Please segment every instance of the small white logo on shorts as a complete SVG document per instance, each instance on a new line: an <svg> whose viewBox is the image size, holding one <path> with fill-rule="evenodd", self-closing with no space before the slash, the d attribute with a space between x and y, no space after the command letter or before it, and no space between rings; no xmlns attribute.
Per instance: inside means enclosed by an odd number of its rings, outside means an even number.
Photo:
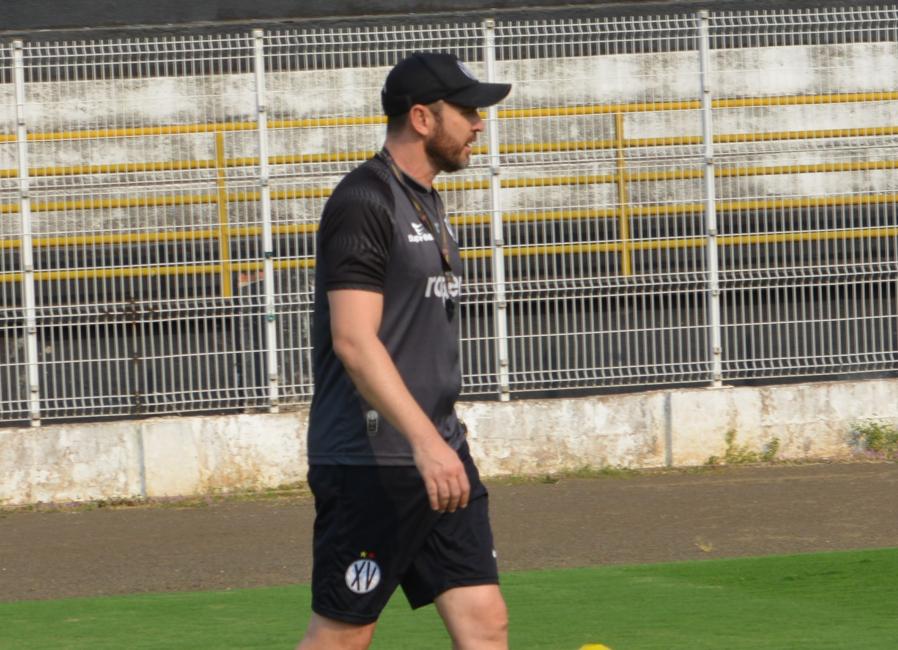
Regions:
<svg viewBox="0 0 898 650"><path fill-rule="evenodd" d="M379 566L370 556L366 557L363 553L363 558L355 561L348 568L345 575L345 581L348 588L356 594L366 594L371 592L379 585L381 578L381 571Z"/></svg>

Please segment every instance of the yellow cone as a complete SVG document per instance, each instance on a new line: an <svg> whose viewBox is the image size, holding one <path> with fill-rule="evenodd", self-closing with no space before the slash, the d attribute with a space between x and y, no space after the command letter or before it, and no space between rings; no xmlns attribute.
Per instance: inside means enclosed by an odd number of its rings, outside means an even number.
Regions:
<svg viewBox="0 0 898 650"><path fill-rule="evenodd" d="M579 650L612 650L608 646L601 644L587 644L582 646Z"/></svg>

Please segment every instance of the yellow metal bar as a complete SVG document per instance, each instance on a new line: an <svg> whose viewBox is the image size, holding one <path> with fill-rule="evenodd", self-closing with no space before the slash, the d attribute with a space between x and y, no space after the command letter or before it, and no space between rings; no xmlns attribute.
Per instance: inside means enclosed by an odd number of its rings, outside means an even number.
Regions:
<svg viewBox="0 0 898 650"><path fill-rule="evenodd" d="M153 267L116 267L93 269L46 271L35 271L35 280L42 281L147 277L185 275L220 274L224 268L220 263ZM780 233L720 236L718 241L724 246L738 246L818 241L887 238L898 237L898 227L848 229L803 233ZM617 253L623 250L621 242L601 242L595 243L506 247L509 256L560 255L598 253ZM706 244L703 238L630 241L627 247L636 250L664 250L701 247ZM275 269L314 268L314 257L300 258L274 261ZM248 272L263 270L263 262L231 262L230 266L233 271ZM461 254L464 259L482 259L492 256L492 250L488 248L462 250ZM0 273L0 283L21 282L22 273Z"/></svg>
<svg viewBox="0 0 898 650"><path fill-rule="evenodd" d="M316 222L312 224L288 224L278 225L276 224L272 226L272 233L275 235L298 234L309 234L317 232L318 227ZM255 237L260 235L262 231L261 227L239 227L231 228L230 232L233 236L246 237Z"/></svg>
<svg viewBox="0 0 898 650"><path fill-rule="evenodd" d="M804 241L825 241L863 239L888 238L898 236L898 227L889 227L886 228L845 229L822 231L807 233L773 233L767 234L720 236L719 240L722 245L738 246L780 243L790 243Z"/></svg>
<svg viewBox="0 0 898 650"><path fill-rule="evenodd" d="M882 127L874 127L820 130L768 132L736 134L722 134L714 137L714 143L740 143L779 140L820 139L854 137L876 137L889 136L898 134L898 126L884 126Z"/></svg>
<svg viewBox="0 0 898 650"><path fill-rule="evenodd" d="M717 203L718 211L723 212L884 204L898 202L898 194L822 197L790 199L767 199L748 201L721 201ZM56 210L198 204L216 202L216 195L197 195L193 196L59 202L32 205L32 212ZM93 243L104 237L113 237L115 243L210 238L208 231L182 232L139 235L91 236L83 240L71 237L35 239L35 246L61 246L89 242ZM620 211L616 208L601 209L580 209L506 213L502 220L510 222L534 222L550 220L570 220L596 218L620 218ZM702 212L704 208L702 202L666 205L629 205L628 216L669 216ZM328 189L314 190L288 190L272 193L272 199L312 198L329 196ZM489 222L488 215L466 215L452 218L452 224L462 226L482 225ZM314 232L316 226L307 224L275 226L273 232L281 234ZM228 201L258 201L260 196L256 191L228 194ZM0 213L18 213L18 204L2 204ZM249 230L239 228L229 230L229 234L239 236ZM10 248L8 243L0 242L0 248ZM638 177L631 176L630 181Z"/></svg>
<svg viewBox="0 0 898 650"><path fill-rule="evenodd" d="M127 245L145 243L179 242L217 239L221 234L221 230L203 230L138 233L125 233L113 235L84 235L35 238L33 242L35 248L77 246ZM288 224L273 226L273 233L281 235L314 233L317 229L317 224ZM262 232L260 227L229 227L225 233L231 237L256 237ZM19 239L0 240L0 249L13 249L22 246Z"/></svg>
<svg viewBox="0 0 898 650"><path fill-rule="evenodd" d="M715 170L716 177L747 177L751 176L860 171L898 169L898 160L873 161L829 162L810 164L733 168L720 167ZM211 168L216 166L215 161L174 161L166 163L125 163L121 164L73 167L39 168L30 170L30 175L37 176L164 171ZM615 183L621 176L614 174L503 179L501 183L503 188L521 188ZM629 181L659 181L703 178L702 170L678 169L669 171L625 172L624 178ZM486 190L489 186L487 181L469 180L444 182L434 185L440 191L455 191ZM329 195L329 189L284 191L280 198L322 198ZM259 159L235 159L225 161L228 167L238 166L235 162L247 165L257 164ZM16 170L0 170L0 177L16 177Z"/></svg>
<svg viewBox="0 0 898 650"><path fill-rule="evenodd" d="M898 161L893 160L876 161L829 162L809 164L727 168L719 167L715 169L715 177L748 177L755 176L864 171L898 169ZM516 188L583 185L617 183L621 177L619 169L616 174L566 176L533 178L503 179L502 188ZM630 182L661 181L699 179L704 177L704 171L696 169L677 169L668 171L629 172L624 169L623 178ZM488 185L480 180L456 184L447 183L438 186L439 191L449 191L487 189Z"/></svg>
<svg viewBox="0 0 898 650"><path fill-rule="evenodd" d="M208 275L222 273L222 264L197 264L193 265L127 267L116 267L68 270L34 271L35 281L62 281L92 279L111 279L149 277ZM279 270L314 267L314 258L308 257L274 261L274 268ZM246 272L262 271L265 263L260 262L231 262L232 271ZM0 273L0 283L19 282L23 276L20 272Z"/></svg>
<svg viewBox="0 0 898 650"><path fill-rule="evenodd" d="M560 117L605 114L615 114L637 112L654 112L678 110L695 110L701 108L700 102L695 100L687 101L627 103L621 104L593 105L566 107L554 107L519 109L506 109L497 111L500 119L512 119L550 117Z"/></svg>
<svg viewBox="0 0 898 650"><path fill-rule="evenodd" d="M715 167L715 176L720 178L729 177L750 177L755 176L845 172L898 169L898 161L892 160L883 161L867 161L829 162L810 164L746 167ZM656 171L628 173L626 177L631 181L655 181L682 180L703 178L704 172L700 170L680 169L668 171ZM557 177L560 183L565 184L565 180L570 179L570 184L579 184L576 177ZM596 177L595 183L603 182L600 178Z"/></svg>
<svg viewBox="0 0 898 650"><path fill-rule="evenodd" d="M184 160L180 161L144 162L51 167L37 168L29 170L29 175L42 177L57 176L106 174L139 173L169 171L180 171L212 168L216 165L215 161L205 160Z"/></svg>
<svg viewBox="0 0 898 650"><path fill-rule="evenodd" d="M609 208L605 209L575 209L529 212L515 212L503 214L503 222L514 223L520 223L597 218L619 218L620 213L617 208ZM453 225L463 226L484 225L490 223L489 215L467 215L455 217L451 220Z"/></svg>
<svg viewBox="0 0 898 650"><path fill-rule="evenodd" d="M615 183L621 178L620 171L616 174L587 175L535 178L502 179L501 187L506 188L548 187L555 186L586 185ZM625 172L623 177L629 180L633 175Z"/></svg>
<svg viewBox="0 0 898 650"><path fill-rule="evenodd" d="M228 122L201 124L167 125L152 127L139 127L51 132L37 132L28 134L28 140L33 142L152 136L181 135L222 132L247 131L257 130L257 122ZM381 116L359 116L357 117L315 118L296 120L283 120L269 122L268 127L281 129L376 125L385 123L386 119ZM16 142L16 135L0 135L0 142Z"/></svg>
<svg viewBox="0 0 898 650"><path fill-rule="evenodd" d="M890 91L888 92L873 92L784 96L779 96L748 98L735 98L731 99L721 98L712 100L712 108L768 107L772 106L817 105L847 103L861 103L891 101L898 100L898 92Z"/></svg>
<svg viewBox="0 0 898 650"><path fill-rule="evenodd" d="M788 233L723 236L719 237L720 244L727 246L738 246L835 240L886 238L898 236L898 226L889 228L871 228L851 230L840 230L806 233ZM507 254L511 256L562 255L598 253L616 253L622 250L622 244L615 242L601 243L544 245L508 247ZM702 247L707 244L704 238L685 238L668 240L647 240L631 242L628 247L643 250L665 250ZM468 259L486 258L491 256L491 249L472 249L462 251L462 257Z"/></svg>
<svg viewBox="0 0 898 650"><path fill-rule="evenodd" d="M812 164L786 165L765 167L721 168L716 170L716 175L720 177L743 177L765 175L777 175L861 171L898 169L898 160L886 160L884 161L866 161L828 162Z"/></svg>
<svg viewBox="0 0 898 650"><path fill-rule="evenodd" d="M233 295L232 282L232 274L230 266L230 245L228 207L229 203L226 184L225 149L224 132L217 132L215 136L217 188L217 204L219 224L218 236L219 250L219 258L221 262L221 278L222 296L228 298Z"/></svg>
<svg viewBox="0 0 898 650"><path fill-rule="evenodd" d="M44 212L74 210L114 209L119 208L175 206L218 203L217 194L206 194L129 198L117 199L93 199L58 201L32 204L32 212ZM282 200L306 198L327 198L332 190L328 188L284 190L270 193L273 200ZM261 200L261 194L257 192L239 192L227 194L228 202L249 202ZM9 203L0 205L0 214L19 213L18 204Z"/></svg>
<svg viewBox="0 0 898 650"><path fill-rule="evenodd" d="M340 162L359 162L369 159L374 155L375 151L351 151L347 152L324 152L304 154L269 156L269 165L306 164ZM259 164L259 157L241 157L227 160L227 167L255 166Z"/></svg>
<svg viewBox="0 0 898 650"><path fill-rule="evenodd" d="M230 122L228 123L192 124L180 125L165 125L153 127L139 127L53 132L37 132L28 134L28 140L33 142L133 137L148 136L186 135L208 133L213 133L221 131L249 131L257 129L256 122Z"/></svg>
<svg viewBox="0 0 898 650"><path fill-rule="evenodd" d="M525 246L506 246L506 256L517 257L526 257L540 255L560 255L602 253L621 253L622 247L619 242L606 242L608 243L572 244ZM492 250L487 248L461 250L461 258L466 259L483 259L492 257Z"/></svg>
<svg viewBox="0 0 898 650"><path fill-rule="evenodd" d="M627 276L632 275L631 257L630 250L628 246L630 235L628 187L628 182L626 176L626 164L624 144L624 113L615 113L615 136L617 143L616 163L618 176L617 180L619 215L619 239L621 243L621 263L622 275Z"/></svg>
<svg viewBox="0 0 898 650"><path fill-rule="evenodd" d="M702 141L700 136L674 136L655 138L640 138L616 140L525 143L501 145L501 152L507 154L612 149L642 147L699 145ZM124 163L36 168L29 170L30 176L41 177L78 175L159 172L215 168L218 163L213 160L182 160L177 161ZM757 142L778 140L821 139L841 137L866 137L898 135L898 127L887 126L856 129L843 129L734 134L722 134L714 137L716 143ZM816 165L805 165L744 168L748 170L767 170L739 173L732 170L718 170L716 174L733 176L790 173L805 173L819 171L850 171L894 168L894 161L880 162L824 163ZM269 158L269 164L308 164L330 162L364 161L372 156L373 151L359 151L273 156ZM628 173L627 178L631 180L667 180L673 178L692 178L691 172L674 170L669 172L643 172L637 177ZM476 181L450 181L439 184L440 188L451 190L485 189L485 183ZM226 167L243 167L259 165L258 157L226 159ZM506 179L501 182L503 187L539 186L540 179ZM17 169L1 169L0 178L17 178ZM594 176L594 182L616 182L617 175ZM485 153L485 148L475 148L475 153ZM558 185L551 181L543 185Z"/></svg>
<svg viewBox="0 0 898 650"><path fill-rule="evenodd" d="M617 144L615 140L591 140L589 141L563 141L501 144L499 150L501 154L533 153L592 150L603 150L616 148ZM479 154L487 153L485 147L474 147L474 153Z"/></svg>
<svg viewBox="0 0 898 650"><path fill-rule="evenodd" d="M361 126L386 124L386 118L383 116L361 116L353 117L316 118L309 118L297 120L275 120L268 122L268 128L277 129L313 128L349 126Z"/></svg>
<svg viewBox="0 0 898 650"><path fill-rule="evenodd" d="M823 197L788 199L756 200L752 201L725 201L718 203L718 209L722 211L740 211L764 209L782 209L828 207L862 205L871 205L898 202L898 194L886 194L882 195L835 197Z"/></svg>
<svg viewBox="0 0 898 650"><path fill-rule="evenodd" d="M45 212L54 211L108 209L136 207L149 207L189 205L215 203L216 195L204 194L202 195L190 195L146 197L115 199L89 199L45 202L32 204L32 212ZM15 213L19 211L17 206L13 204L5 204L0 207L0 213Z"/></svg>
<svg viewBox="0 0 898 650"><path fill-rule="evenodd" d="M318 198L328 198L333 190L330 188L313 188L311 189L297 189L274 191L271 192L271 200L277 200L301 199ZM243 202L241 201L252 202L261 200L261 193L257 191L249 191L245 192L230 193L228 196L228 201Z"/></svg>
<svg viewBox="0 0 898 650"><path fill-rule="evenodd" d="M499 119L510 119L627 113L640 112L662 112L680 110L697 110L701 108L701 102L697 100L690 101L650 102L566 107L554 107L523 109L507 109L498 111ZM834 104L877 102L898 100L898 92L869 92L861 93L826 94L745 98L717 99L712 100L712 109L736 108Z"/></svg>

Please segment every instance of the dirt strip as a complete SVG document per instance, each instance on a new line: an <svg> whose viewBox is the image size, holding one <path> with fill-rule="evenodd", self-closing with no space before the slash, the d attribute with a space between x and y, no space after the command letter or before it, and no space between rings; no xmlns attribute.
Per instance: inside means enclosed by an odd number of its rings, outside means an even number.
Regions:
<svg viewBox="0 0 898 650"><path fill-rule="evenodd" d="M717 468L691 472L667 472L541 482L490 483L492 515L501 570L656 562L898 546L898 463L859 463ZM309 496L269 499L231 499L206 505L81 509L53 512L0 512L0 601L147 592L223 589L308 582L310 575L310 549L313 506Z"/></svg>

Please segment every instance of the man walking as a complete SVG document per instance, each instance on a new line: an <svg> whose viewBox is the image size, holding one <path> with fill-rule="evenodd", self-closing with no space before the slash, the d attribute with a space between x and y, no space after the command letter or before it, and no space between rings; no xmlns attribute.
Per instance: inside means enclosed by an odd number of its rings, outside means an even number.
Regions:
<svg viewBox="0 0 898 650"><path fill-rule="evenodd" d="M457 650L505 650L507 646L507 612L500 590L485 490L469 452L463 427L454 408L460 389L458 308L462 268L458 246L433 182L438 173L461 170L469 163L472 145L484 126L477 109L502 101L511 85L482 83L453 54L415 53L399 63L389 72L380 97L389 122L383 150L343 178L326 204L319 227L313 340L315 385L309 428L309 482L315 496L313 613L300 649L352 650L369 648L378 616L397 587L401 586L412 608L435 603Z"/></svg>

